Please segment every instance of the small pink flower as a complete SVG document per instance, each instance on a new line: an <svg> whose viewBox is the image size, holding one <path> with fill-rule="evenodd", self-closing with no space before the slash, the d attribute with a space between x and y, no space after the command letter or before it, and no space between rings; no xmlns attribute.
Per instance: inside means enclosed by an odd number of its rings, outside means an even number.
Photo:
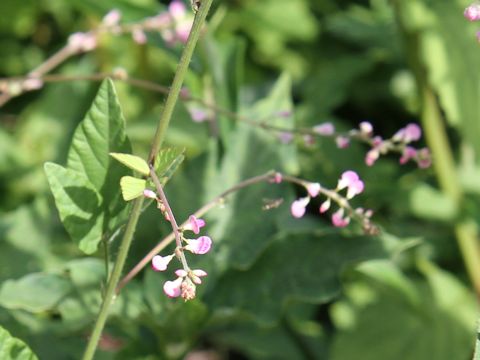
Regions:
<svg viewBox="0 0 480 360"><path fill-rule="evenodd" d="M132 37L135 43L142 45L146 43L147 41L147 37L145 33L142 29L138 28L137 28L132 31Z"/></svg>
<svg viewBox="0 0 480 360"><path fill-rule="evenodd" d="M347 199L351 199L356 195L361 193L364 189L364 184L362 180L361 180L356 172L350 170L343 173L337 185L337 190L341 190L348 187L347 194Z"/></svg>
<svg viewBox="0 0 480 360"><path fill-rule="evenodd" d="M423 148L417 151L417 163L420 169L421 168L427 168L431 166L432 161L430 152L428 148Z"/></svg>
<svg viewBox="0 0 480 360"><path fill-rule="evenodd" d="M192 270L191 275L190 274L192 281L196 284L201 284L202 282L201 277L203 277L207 276L207 274L204 270L198 269L194 270Z"/></svg>
<svg viewBox="0 0 480 360"><path fill-rule="evenodd" d="M308 183L306 186L306 188L310 196L314 198L315 197L318 195L321 189L321 185L318 183Z"/></svg>
<svg viewBox="0 0 480 360"><path fill-rule="evenodd" d="M304 197L306 198L301 198L293 202L291 206L291 212L292 216L296 218L302 218L306 211L306 207L310 201L310 197Z"/></svg>
<svg viewBox="0 0 480 360"><path fill-rule="evenodd" d="M312 131L319 135L326 136L330 136L334 134L335 132L335 128L333 124L329 122L325 122L325 123L320 124L313 127Z"/></svg>
<svg viewBox="0 0 480 360"><path fill-rule="evenodd" d="M408 146L406 146L403 151L401 158L399 160L400 164L402 164L402 165L406 163L411 159L415 158L417 154L417 150L415 148Z"/></svg>
<svg viewBox="0 0 480 360"><path fill-rule="evenodd" d="M188 230L192 231L196 234L199 234L200 232L200 228L204 227L205 226L205 222L203 219L199 219L197 218L193 215L191 215L188 220L188 224L184 227L184 230Z"/></svg>
<svg viewBox="0 0 480 360"><path fill-rule="evenodd" d="M164 271L167 269L168 265L171 261L175 255L171 255L163 257L159 255L157 255L152 258L152 268L156 271Z"/></svg>
<svg viewBox="0 0 480 360"><path fill-rule="evenodd" d="M281 173L276 172L273 176L274 177L270 179L269 182L278 184L282 182L283 181L283 177Z"/></svg>
<svg viewBox="0 0 480 360"><path fill-rule="evenodd" d="M114 10L111 10L106 14L102 20L102 24L107 27L111 27L116 25L118 24L120 20L122 15L121 11L117 9L112 9Z"/></svg>
<svg viewBox="0 0 480 360"><path fill-rule="evenodd" d="M68 45L72 52L87 52L92 50L96 48L97 44L97 40L96 35L90 32L87 33L77 32L70 35L68 39Z"/></svg>
<svg viewBox="0 0 480 360"><path fill-rule="evenodd" d="M146 188L143 192L144 197L157 200L157 195L154 191L147 189Z"/></svg>
<svg viewBox="0 0 480 360"><path fill-rule="evenodd" d="M381 136L375 136L372 140L373 144L371 144L375 147L380 147L382 146L384 141L383 140Z"/></svg>
<svg viewBox="0 0 480 360"><path fill-rule="evenodd" d="M175 0L170 3L169 8L169 12L173 19L178 20L179 20L185 17L186 13L186 8L182 1L178 0Z"/></svg>
<svg viewBox="0 0 480 360"><path fill-rule="evenodd" d="M360 130L363 134L367 135L371 135L373 132L373 127L371 123L366 121L359 123L359 126Z"/></svg>
<svg viewBox="0 0 480 360"><path fill-rule="evenodd" d="M350 218L348 217L343 218L344 214L344 210L345 209L341 208L335 212L332 216L332 222L335 227L345 227L349 224L350 220Z"/></svg>
<svg viewBox="0 0 480 360"><path fill-rule="evenodd" d="M480 4L472 4L466 8L464 12L464 17L470 21L476 21L480 20Z"/></svg>
<svg viewBox="0 0 480 360"><path fill-rule="evenodd" d="M346 148L348 147L350 143L350 139L348 137L342 136L337 136L335 140L336 142L337 147L341 149Z"/></svg>
<svg viewBox="0 0 480 360"><path fill-rule="evenodd" d="M367 166L373 166L373 165L379 157L379 153L378 149L374 148L367 152L367 153L365 157L365 162Z"/></svg>
<svg viewBox="0 0 480 360"><path fill-rule="evenodd" d="M292 141L294 137L292 133L290 132L281 132L278 136L279 140L284 144L288 144Z"/></svg>
<svg viewBox="0 0 480 360"><path fill-rule="evenodd" d="M406 126L406 127L399 130L394 134L393 139L395 141L400 141L405 143L409 143L413 141L416 141L420 139L422 134L421 128L416 124L412 123L411 123Z"/></svg>
<svg viewBox="0 0 480 360"><path fill-rule="evenodd" d="M319 209L320 214L321 213L324 213L330 208L331 204L331 200L329 197L327 200L322 203Z"/></svg>
<svg viewBox="0 0 480 360"><path fill-rule="evenodd" d="M163 289L166 295L172 298L173 298L177 297L181 295L181 290L183 279L183 277L178 277L176 280L172 281L166 281L164 284Z"/></svg>
<svg viewBox="0 0 480 360"><path fill-rule="evenodd" d="M212 241L209 236L202 236L197 239L186 239L187 245L185 248L186 250L190 251L195 254L200 254L200 255L208 253L211 249Z"/></svg>
<svg viewBox="0 0 480 360"><path fill-rule="evenodd" d="M192 108L188 110L193 121L199 123L203 122L208 119L208 115L206 111L202 109L198 108Z"/></svg>

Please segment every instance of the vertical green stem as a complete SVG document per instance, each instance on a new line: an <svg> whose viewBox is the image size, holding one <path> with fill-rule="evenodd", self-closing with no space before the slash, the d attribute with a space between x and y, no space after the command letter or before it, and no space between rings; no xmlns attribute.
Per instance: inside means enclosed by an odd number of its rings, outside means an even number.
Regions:
<svg viewBox="0 0 480 360"><path fill-rule="evenodd" d="M176 103L196 44L208 12L213 0L203 0L199 10L196 14L190 35L181 57L175 75L170 92L168 96L155 133L149 158L149 162L153 163L163 141ZM143 196L135 200L119 250L110 278L107 285L107 289L93 330L83 356L83 360L92 360L108 316L109 310L115 296L115 290L119 281L129 250L141 211L143 202Z"/></svg>
<svg viewBox="0 0 480 360"><path fill-rule="evenodd" d="M161 147L167 129L182 87L183 81L187 72L190 61L197 42L210 7L212 3L212 0L202 0L200 8L196 14L188 40L181 57L177 68L175 74L170 91L167 97L155 135L153 140L149 158L149 163L153 164L155 158Z"/></svg>
<svg viewBox="0 0 480 360"><path fill-rule="evenodd" d="M437 101L433 92L428 85L423 84L422 92L423 104L423 112L422 117L427 141L435 160L433 163L440 185L443 190L454 202L457 209L461 209L463 198L462 190L459 181L451 149L446 135L441 113ZM476 293L480 298L480 245L477 239L476 229L471 219L465 219L461 218L455 223L454 229L460 251L462 255L468 275L471 280Z"/></svg>

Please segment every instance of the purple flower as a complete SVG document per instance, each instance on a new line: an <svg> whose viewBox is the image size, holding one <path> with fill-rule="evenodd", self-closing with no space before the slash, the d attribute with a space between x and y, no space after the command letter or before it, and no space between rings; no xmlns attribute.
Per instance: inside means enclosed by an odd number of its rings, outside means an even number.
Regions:
<svg viewBox="0 0 480 360"><path fill-rule="evenodd" d="M195 254L199 254L201 255L205 254L209 252L211 248L212 242L211 238L207 236L202 236L197 239L185 239L186 243L187 241L187 246L185 246L185 249Z"/></svg>
<svg viewBox="0 0 480 360"><path fill-rule="evenodd" d="M339 180L337 185L337 189L340 190L347 188L347 199L351 199L356 195L361 193L364 189L364 184L362 180L361 180L356 172L350 170L345 172L344 172Z"/></svg>
<svg viewBox="0 0 480 360"><path fill-rule="evenodd" d="M406 163L411 159L415 158L417 154L417 150L415 148L408 146L406 146L403 150L403 152L401 157L399 160L400 164L402 164L402 165Z"/></svg>
<svg viewBox="0 0 480 360"><path fill-rule="evenodd" d="M176 280L172 281L166 281L164 284L163 289L165 293L168 297L174 298L180 296L182 291L181 290L183 279L183 277L178 277Z"/></svg>
<svg viewBox="0 0 480 360"><path fill-rule="evenodd" d="M191 215L188 220L188 224L182 229L187 230L193 231L195 234L199 234L200 232L200 228L201 228L206 225L205 220L196 218L194 215Z"/></svg>

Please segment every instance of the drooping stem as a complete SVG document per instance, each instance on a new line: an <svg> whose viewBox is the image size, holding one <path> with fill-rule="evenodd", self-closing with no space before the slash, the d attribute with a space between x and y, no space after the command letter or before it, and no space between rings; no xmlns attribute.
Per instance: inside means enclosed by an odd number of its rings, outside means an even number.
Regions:
<svg viewBox="0 0 480 360"><path fill-rule="evenodd" d="M175 217L162 186L154 170L153 166L150 166L150 176L155 185L156 189L161 201L164 206L168 216L169 221L170 221L176 242L177 249L180 249L182 246L182 241L180 231ZM185 271L189 270L183 251L178 251L176 253L180 260Z"/></svg>
<svg viewBox="0 0 480 360"><path fill-rule="evenodd" d="M119 253L116 259L112 273L107 285L107 289L95 324L84 354L83 360L92 360L94 355L112 304L117 286L119 281L142 208L143 201L143 197L140 197L135 200L119 249ZM196 44L198 40L201 29L206 19L207 14L213 0L204 0L199 10L195 16L193 26L185 48L182 54L179 65L177 69L171 91L167 99L166 105L159 120L156 133L153 142L150 161L152 162L159 150L165 136L168 125L184 79Z"/></svg>

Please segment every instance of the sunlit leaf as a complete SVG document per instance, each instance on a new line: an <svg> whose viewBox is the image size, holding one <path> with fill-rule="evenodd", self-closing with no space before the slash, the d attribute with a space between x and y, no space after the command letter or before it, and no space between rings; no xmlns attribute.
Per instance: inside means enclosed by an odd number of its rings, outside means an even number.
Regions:
<svg viewBox="0 0 480 360"><path fill-rule="evenodd" d="M14 337L6 330L2 327L0 327L0 359L5 360L38 360L37 356L33 353L23 341Z"/></svg>
<svg viewBox="0 0 480 360"><path fill-rule="evenodd" d="M129 176L125 176L121 178L120 183L123 198L125 201L129 201L138 197L142 195L146 187L146 180L136 178Z"/></svg>
<svg viewBox="0 0 480 360"><path fill-rule="evenodd" d="M144 175L148 176L150 172L149 166L148 165L146 161L139 157L134 155L129 154L113 153L109 153L112 157L131 169L136 171Z"/></svg>

